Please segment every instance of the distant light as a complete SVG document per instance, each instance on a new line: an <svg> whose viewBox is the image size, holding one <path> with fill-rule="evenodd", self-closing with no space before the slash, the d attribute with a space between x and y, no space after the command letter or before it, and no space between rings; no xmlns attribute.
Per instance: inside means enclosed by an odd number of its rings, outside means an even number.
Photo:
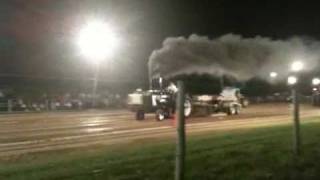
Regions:
<svg viewBox="0 0 320 180"><path fill-rule="evenodd" d="M98 63L99 62L112 54L116 46L118 46L118 41L112 29L109 25L104 22L95 20L97 21L88 22L81 30L78 36L77 43L80 49L80 52L85 56L91 60Z"/></svg>
<svg viewBox="0 0 320 180"><path fill-rule="evenodd" d="M318 78L313 78L312 81L312 85L319 85L320 83L320 79Z"/></svg>
<svg viewBox="0 0 320 180"><path fill-rule="evenodd" d="M276 78L278 75L278 73L274 72L270 72L269 76L272 78Z"/></svg>
<svg viewBox="0 0 320 180"><path fill-rule="evenodd" d="M317 88L313 88L313 91L317 91Z"/></svg>
<svg viewBox="0 0 320 180"><path fill-rule="evenodd" d="M304 67L304 64L300 61L296 61L292 63L291 66L291 71L297 72L301 71Z"/></svg>
<svg viewBox="0 0 320 180"><path fill-rule="evenodd" d="M297 83L297 78L294 76L289 76L288 79L288 83L289 85L293 85Z"/></svg>
<svg viewBox="0 0 320 180"><path fill-rule="evenodd" d="M162 84L163 81L162 77L159 77L159 84Z"/></svg>

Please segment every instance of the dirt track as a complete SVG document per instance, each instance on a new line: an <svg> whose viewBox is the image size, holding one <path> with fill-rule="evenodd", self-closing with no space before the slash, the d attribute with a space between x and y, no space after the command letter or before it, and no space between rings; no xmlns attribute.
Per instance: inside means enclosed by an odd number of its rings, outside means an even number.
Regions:
<svg viewBox="0 0 320 180"><path fill-rule="evenodd" d="M147 115L146 121L138 121L134 120L134 114L125 110L114 110L112 111L97 111L48 113L7 115L0 115L0 156L16 155L26 153L80 147L101 144L110 144L154 137L170 136L174 135L175 131L172 120L160 122L156 122L153 114ZM187 120L187 133L193 133L207 131L257 127L291 123L290 108L288 104L262 104L260 105L253 105L243 110L239 116L233 116L217 115L206 117L194 117ZM320 109L314 108L310 106L303 106L301 112L302 117L307 117L320 116Z"/></svg>

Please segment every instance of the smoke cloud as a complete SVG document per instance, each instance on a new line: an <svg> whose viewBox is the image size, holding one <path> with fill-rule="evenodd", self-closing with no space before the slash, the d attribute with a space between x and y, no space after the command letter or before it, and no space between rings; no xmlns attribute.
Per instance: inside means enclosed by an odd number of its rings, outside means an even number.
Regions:
<svg viewBox="0 0 320 180"><path fill-rule="evenodd" d="M182 37L172 37L164 40L162 48L154 51L149 58L149 70L150 76L154 78L159 76L168 77L185 74L192 74L196 73L201 74L205 73L215 75L229 75L242 80L246 80L250 78L258 76L268 78L270 72L274 71L278 73L280 77L284 77L290 73L290 64L297 60L302 61L305 65L305 71L311 70L318 65L317 63L320 58L320 42L303 38L295 37L285 40L274 40L270 38L258 36L251 38L245 38L239 35L229 34L213 39L203 36L192 34L188 38Z"/></svg>

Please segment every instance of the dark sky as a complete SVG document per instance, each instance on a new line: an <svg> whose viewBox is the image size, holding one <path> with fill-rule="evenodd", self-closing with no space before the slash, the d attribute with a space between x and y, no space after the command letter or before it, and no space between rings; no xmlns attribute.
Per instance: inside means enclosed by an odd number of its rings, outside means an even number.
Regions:
<svg viewBox="0 0 320 180"><path fill-rule="evenodd" d="M153 0L118 0L114 1L98 0L0 0L0 73L35 77L84 78L92 77L93 68L87 61L78 54L73 40L76 33L87 18L94 16L104 19L114 26L121 38L121 45L112 59L105 61L101 66L101 79L115 81L134 81L132 79L147 80L147 60L153 49L160 48L163 40L169 36L188 36L193 33L213 37L229 33L241 34L246 37L252 37L258 35L270 37L276 39L284 39L295 35L304 36L316 39L320 39L320 17L318 5L305 2L300 3L288 2L255 0L251 1L219 0L185 1Z"/></svg>

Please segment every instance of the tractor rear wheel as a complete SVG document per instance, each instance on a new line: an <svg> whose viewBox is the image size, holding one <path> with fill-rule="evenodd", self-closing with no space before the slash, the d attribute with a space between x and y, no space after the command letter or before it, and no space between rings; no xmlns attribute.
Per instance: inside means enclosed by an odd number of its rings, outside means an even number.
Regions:
<svg viewBox="0 0 320 180"><path fill-rule="evenodd" d="M231 106L227 109L227 113L228 115L232 115L236 114L236 110L237 111L235 106Z"/></svg>

